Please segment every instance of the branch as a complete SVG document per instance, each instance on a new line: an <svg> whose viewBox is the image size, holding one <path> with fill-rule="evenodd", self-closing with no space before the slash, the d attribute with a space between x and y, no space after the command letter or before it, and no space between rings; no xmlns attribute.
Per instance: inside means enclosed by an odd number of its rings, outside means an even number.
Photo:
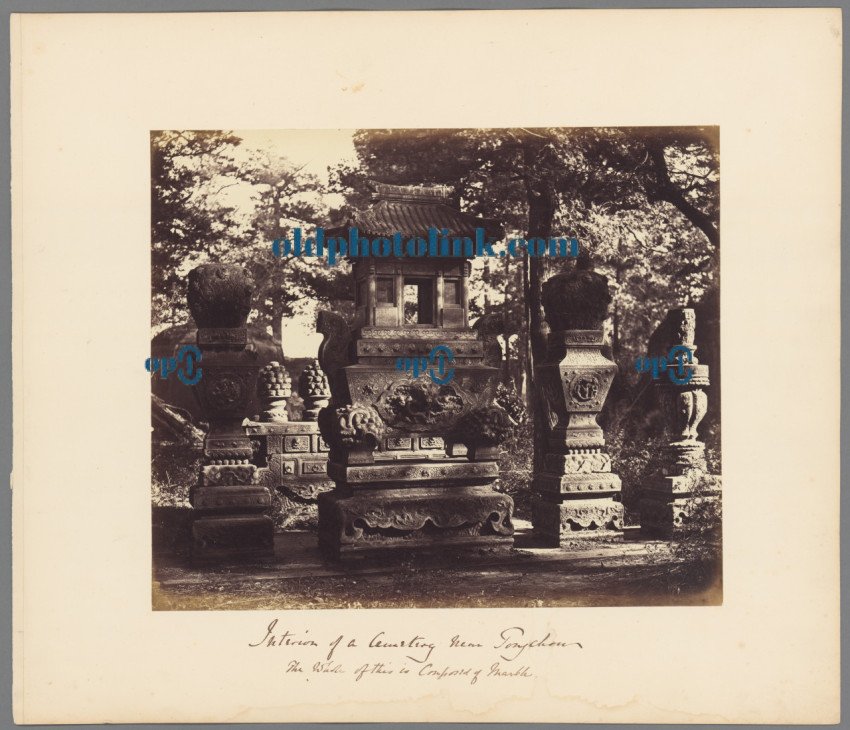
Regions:
<svg viewBox="0 0 850 730"><path fill-rule="evenodd" d="M715 247L719 248L719 231L711 218L696 207L686 199L680 188L671 181L664 152L664 143L655 140L651 143L647 143L648 152L654 164L658 185L657 198L670 203L675 207L696 227L704 233L708 239Z"/></svg>

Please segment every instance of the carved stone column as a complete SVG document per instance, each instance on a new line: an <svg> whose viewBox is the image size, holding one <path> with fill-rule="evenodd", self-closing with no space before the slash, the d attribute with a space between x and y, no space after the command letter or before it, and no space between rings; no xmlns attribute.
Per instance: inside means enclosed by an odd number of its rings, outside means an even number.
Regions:
<svg viewBox="0 0 850 730"><path fill-rule="evenodd" d="M670 311L650 340L650 357L664 357L673 347L685 346L693 353L691 363L683 362L684 371L690 374L690 378L678 372L675 380L689 380L682 384L664 375L654 382L665 421L665 437L667 441L657 458L655 473L643 490L641 500L641 531L648 536L672 537L691 517L693 511L699 504L719 500L722 480L719 476L709 474L705 456L705 444L697 439L697 429L707 411L707 396L704 389L709 385L709 367L698 363L694 341L695 337L696 319L694 309L678 308Z"/></svg>
<svg viewBox="0 0 850 730"><path fill-rule="evenodd" d="M582 256L572 272L551 277L543 286L543 304L550 329L547 357L535 370L540 405L549 429L541 467L535 473L533 484L532 520L535 532L549 544L557 545L568 537L613 534L623 528L623 507L620 499L621 479L611 472L611 459L604 449L604 434L597 421L617 370L616 365L602 354L603 336L602 327L611 298L606 277L591 270L588 258Z"/></svg>
<svg viewBox="0 0 850 730"><path fill-rule="evenodd" d="M251 305L253 283L240 267L205 263L189 272L188 298L190 310L198 328L197 343L202 352L203 377L194 388L209 428L204 445L204 459L199 482L191 491L190 497L195 513L193 524L193 559L204 561L273 556L273 521L263 513L271 506L271 494L267 488L258 483L258 467L252 463L252 445L242 427L257 380L259 368L254 349L248 345L246 321Z"/></svg>

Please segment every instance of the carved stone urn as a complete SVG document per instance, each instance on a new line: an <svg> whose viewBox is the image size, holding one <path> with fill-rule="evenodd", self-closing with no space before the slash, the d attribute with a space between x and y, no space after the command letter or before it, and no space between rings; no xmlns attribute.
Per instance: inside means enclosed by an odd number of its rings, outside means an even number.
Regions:
<svg viewBox="0 0 850 730"><path fill-rule="evenodd" d="M544 283L542 298L547 321L551 327L546 358L535 370L539 402L548 430L542 463L535 473L533 487L532 519L535 533L547 544L558 545L562 540L582 536L613 535L623 528L623 507L620 500L621 480L611 470L610 456L604 450L604 434L597 421L617 370L615 363L602 355L603 325L611 298L606 277L592 270L588 258L583 254L571 272L554 276Z"/></svg>
<svg viewBox="0 0 850 730"><path fill-rule="evenodd" d="M203 376L194 389L209 427L204 443L204 460L198 484L191 489L190 498L195 514L192 529L193 558L198 561L267 557L273 555L273 523L264 513L271 505L271 494L266 487L258 483L258 467L251 462L253 453L250 440L242 428L257 381L259 367L255 351L248 346L246 320L250 308L253 283L246 273L236 266L205 263L189 273L188 303L198 326L197 342L202 354Z"/></svg>
<svg viewBox="0 0 850 730"><path fill-rule="evenodd" d="M685 347L691 352L690 362L682 364L688 375L674 379L662 377L653 383L664 420L666 444L655 459L655 471L648 484L644 485L641 496L641 530L646 536L671 538L692 518L694 510L707 503L719 501L721 492L721 476L709 474L705 456L705 444L698 440L697 430L707 411L708 399L705 390L710 384L708 366L699 363L695 353L696 314L692 308L671 309L650 339L650 357L664 357L672 348Z"/></svg>
<svg viewBox="0 0 850 730"><path fill-rule="evenodd" d="M190 311L198 328L244 328L250 310L254 284L249 275L242 269L236 266L212 263L200 265L188 273L188 298Z"/></svg>
<svg viewBox="0 0 850 730"><path fill-rule="evenodd" d="M429 256L358 257L354 260L355 318L351 325L333 312L321 312L317 328L325 335L318 358L328 378L332 400L318 415L319 426L330 448L328 473L337 487L319 498L319 540L324 554L333 559L370 552L492 547L512 545L512 499L491 488L498 475L498 446L513 425L508 413L494 402L501 371L487 360L484 340L468 323L468 282L471 251L459 245L457 252L436 250ZM429 228L452 225L450 235L473 240L477 228L490 230L490 241L502 235L489 222L469 217L451 205L444 187L377 185L376 204L348 223L365 239L390 238L397 232L426 241ZM422 373L398 368L398 361L434 360L436 350L440 358ZM347 230L331 229L326 235L348 234Z"/></svg>

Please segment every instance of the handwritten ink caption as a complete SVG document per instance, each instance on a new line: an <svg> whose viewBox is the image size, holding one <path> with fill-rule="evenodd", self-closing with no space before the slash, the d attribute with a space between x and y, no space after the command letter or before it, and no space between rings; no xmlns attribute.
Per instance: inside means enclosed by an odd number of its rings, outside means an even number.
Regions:
<svg viewBox="0 0 850 730"><path fill-rule="evenodd" d="M382 631L360 637L340 634L331 640L311 638L308 630L302 634L278 628L278 620L274 619L266 628L263 637L247 645L252 648L285 648L286 652L284 673L288 675L302 675L309 681L309 675L324 674L343 676L352 682L373 681L379 677L402 676L436 680L453 679L476 685L480 680L492 678L513 679L535 678L532 663L534 659L544 659L535 651L542 649L554 650L583 649L581 642L560 640L550 631L536 638L520 626L509 627L486 640L471 640L456 634L450 638L436 639L416 634L399 638ZM467 661L471 652L479 655L475 661Z"/></svg>

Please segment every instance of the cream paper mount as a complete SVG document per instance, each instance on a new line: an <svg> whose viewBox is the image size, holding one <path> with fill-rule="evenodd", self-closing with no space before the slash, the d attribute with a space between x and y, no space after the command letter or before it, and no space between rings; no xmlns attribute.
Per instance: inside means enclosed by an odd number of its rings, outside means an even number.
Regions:
<svg viewBox="0 0 850 730"><path fill-rule="evenodd" d="M837 723L839 717L838 444L838 360L841 13L835 9L670 10L113 14L15 14L11 20L12 79L14 463L14 716L22 724L350 721ZM719 126L722 152L722 295L724 547L722 605L550 608L153 611L151 602L150 381L141 364L150 354L150 133L157 130L217 130L682 126ZM807 375L799 366L800 342L819 358L821 374Z"/></svg>

